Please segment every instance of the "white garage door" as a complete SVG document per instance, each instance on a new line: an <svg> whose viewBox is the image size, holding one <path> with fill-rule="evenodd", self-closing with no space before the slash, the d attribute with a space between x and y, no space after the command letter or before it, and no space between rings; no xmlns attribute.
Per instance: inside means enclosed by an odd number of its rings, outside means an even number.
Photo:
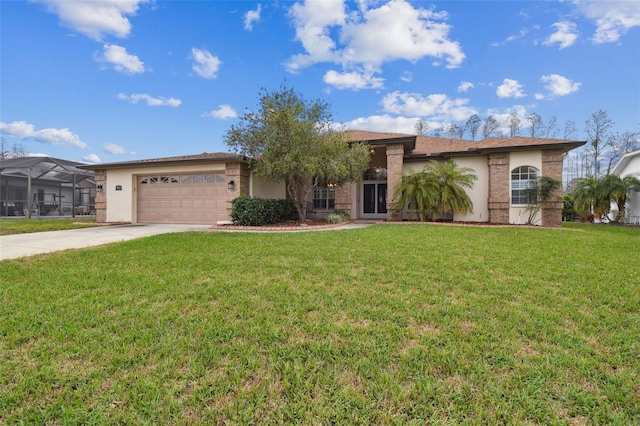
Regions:
<svg viewBox="0 0 640 426"><path fill-rule="evenodd" d="M228 219L225 203L227 188L224 172L214 173L201 173L177 174L167 174L137 177L137 222L166 223L185 223L214 224L218 221Z"/></svg>

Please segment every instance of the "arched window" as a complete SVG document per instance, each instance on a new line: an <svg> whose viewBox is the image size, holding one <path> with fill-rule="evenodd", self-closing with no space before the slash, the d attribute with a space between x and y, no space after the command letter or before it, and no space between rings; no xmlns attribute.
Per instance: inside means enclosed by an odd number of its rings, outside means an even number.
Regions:
<svg viewBox="0 0 640 426"><path fill-rule="evenodd" d="M527 189L534 187L538 176L538 169L531 166L522 166L511 170L511 205L525 205L534 203L535 201L531 195L527 193Z"/></svg>

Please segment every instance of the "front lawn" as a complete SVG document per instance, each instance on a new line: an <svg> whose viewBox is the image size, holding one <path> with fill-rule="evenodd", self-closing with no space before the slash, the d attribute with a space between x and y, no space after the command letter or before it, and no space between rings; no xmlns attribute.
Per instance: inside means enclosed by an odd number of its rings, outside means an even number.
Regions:
<svg viewBox="0 0 640 426"><path fill-rule="evenodd" d="M246 424L251 423L325 424L639 424L640 415L640 229L573 224L562 229L486 228L425 225L377 225L366 229L282 234L214 233L168 234L96 248L0 262L0 423Z"/></svg>
<svg viewBox="0 0 640 426"><path fill-rule="evenodd" d="M0 219L0 235L6 235L26 233L50 231L83 228L91 226L97 226L94 218L79 218L67 219Z"/></svg>

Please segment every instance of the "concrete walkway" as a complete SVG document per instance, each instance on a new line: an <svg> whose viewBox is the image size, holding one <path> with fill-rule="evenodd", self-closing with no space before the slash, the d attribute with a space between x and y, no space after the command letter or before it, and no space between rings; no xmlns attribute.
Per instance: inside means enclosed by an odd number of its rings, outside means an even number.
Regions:
<svg viewBox="0 0 640 426"><path fill-rule="evenodd" d="M155 235L168 233L194 231L225 232L218 229L211 229L211 225L169 224L134 224L128 225L105 226L67 230L0 236L0 260L14 259L27 256L70 249L76 249L135 239ZM373 222L361 222L355 221L334 228L316 229L310 228L292 232L300 232L364 228L373 224ZM234 229L229 232L266 232L264 231L246 231Z"/></svg>
<svg viewBox="0 0 640 426"><path fill-rule="evenodd" d="M21 257L69 249L76 249L129 240L166 233L192 231L209 231L210 225L152 224L141 224L139 225L127 225L105 226L68 230L54 231L0 236L0 260L13 259Z"/></svg>

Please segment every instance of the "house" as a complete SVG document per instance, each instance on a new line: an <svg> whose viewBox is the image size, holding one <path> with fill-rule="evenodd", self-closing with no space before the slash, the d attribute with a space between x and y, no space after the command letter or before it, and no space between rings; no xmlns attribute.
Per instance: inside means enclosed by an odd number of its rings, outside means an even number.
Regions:
<svg viewBox="0 0 640 426"><path fill-rule="evenodd" d="M75 162L49 157L35 157L27 156L0 160L0 216L55 216L93 213L93 203L95 196L94 171L77 168L84 163Z"/></svg>
<svg viewBox="0 0 640 426"><path fill-rule="evenodd" d="M640 149L626 154L620 160L613 169L612 174L619 176L621 178L631 175L640 179ZM640 222L640 192L632 191L628 195L625 212L625 223L638 225Z"/></svg>
<svg viewBox="0 0 640 426"><path fill-rule="evenodd" d="M364 173L362 182L349 184L339 188L314 188L309 201L309 217L322 217L335 210L348 212L352 218L401 220L393 215L389 207L393 200L393 190L403 174L421 170L428 160L454 159L458 165L473 169L478 178L473 190L468 191L474 206L473 213L453 216L453 221L525 224L528 216L525 189L539 176L545 175L561 180L564 153L586 142L518 137L510 138L490 138L479 142L404 134L361 131L348 131L349 140L366 142L370 148L371 158L368 170ZM214 223L228 221L232 200L241 195L257 196L269 198L286 198L285 182L269 182L257 176L243 157L227 153L202 153L204 154L82 166L95 171L97 188L96 215L98 222L134 222ZM545 226L561 226L562 201L546 204L536 222Z"/></svg>

